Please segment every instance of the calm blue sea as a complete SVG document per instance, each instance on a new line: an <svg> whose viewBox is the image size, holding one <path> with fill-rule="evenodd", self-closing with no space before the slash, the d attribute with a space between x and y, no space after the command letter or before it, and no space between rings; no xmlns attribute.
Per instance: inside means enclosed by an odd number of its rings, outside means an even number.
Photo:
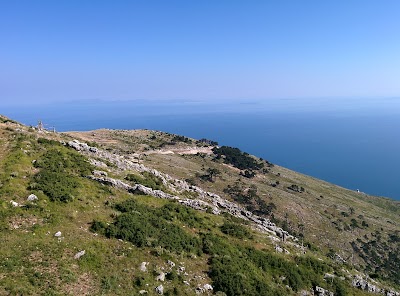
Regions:
<svg viewBox="0 0 400 296"><path fill-rule="evenodd" d="M54 126L58 131L89 130L101 128L124 129L135 129L142 128L160 130L196 138L207 138L217 141L222 145L233 146L287 168L331 182L350 189L358 189L369 194L389 197L400 200L400 98L382 99L278 99L246 101L183 101L147 100L124 101L80 101L52 104L28 104L24 106L3 105L0 109L0 113L29 125L36 125L39 118L49 126Z"/></svg>

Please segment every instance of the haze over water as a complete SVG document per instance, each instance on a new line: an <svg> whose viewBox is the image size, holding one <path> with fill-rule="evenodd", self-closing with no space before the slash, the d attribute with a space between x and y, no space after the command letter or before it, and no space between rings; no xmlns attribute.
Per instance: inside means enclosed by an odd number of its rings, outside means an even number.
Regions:
<svg viewBox="0 0 400 296"><path fill-rule="evenodd" d="M29 125L36 125L38 118L59 131L90 130L101 128L124 129L154 129L184 135L198 139L207 138L218 141L220 145L229 145L258 156L277 164L336 184L354 190L358 189L369 194L389 197L400 200L399 172L400 162L400 140L399 136L400 118L400 99L390 99L288 99L256 101L187 101L144 100L109 102L111 101L79 101L57 104L27 105L23 107L3 106L0 113Z"/></svg>

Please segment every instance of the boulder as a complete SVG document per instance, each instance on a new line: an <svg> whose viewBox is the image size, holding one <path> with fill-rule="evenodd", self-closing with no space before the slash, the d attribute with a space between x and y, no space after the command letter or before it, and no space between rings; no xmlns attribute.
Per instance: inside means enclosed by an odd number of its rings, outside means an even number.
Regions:
<svg viewBox="0 0 400 296"><path fill-rule="evenodd" d="M18 203L12 200L11 199L10 203L13 207L17 207L20 205Z"/></svg>
<svg viewBox="0 0 400 296"><path fill-rule="evenodd" d="M204 284L203 289L206 291L212 291L213 289L213 287L209 284Z"/></svg>
<svg viewBox="0 0 400 296"><path fill-rule="evenodd" d="M160 272L158 276L156 277L156 281L160 281L164 282L165 280L165 276L167 275L163 272Z"/></svg>
<svg viewBox="0 0 400 296"><path fill-rule="evenodd" d="M164 289L163 285L160 285L155 288L156 293L161 294L159 295L163 295Z"/></svg>
<svg viewBox="0 0 400 296"><path fill-rule="evenodd" d="M167 263L171 268L175 267L176 264L172 261L170 260L168 260Z"/></svg>
<svg viewBox="0 0 400 296"><path fill-rule="evenodd" d="M84 254L85 256L85 250L81 250L83 251L80 251L74 255L74 259L80 259Z"/></svg>
<svg viewBox="0 0 400 296"><path fill-rule="evenodd" d="M315 293L314 294L318 296L334 296L334 293L324 289L324 288L317 286L316 286L314 290Z"/></svg>
<svg viewBox="0 0 400 296"><path fill-rule="evenodd" d="M36 195L32 194L30 194L27 199L29 201L34 202L32 201L37 201L38 199L38 197Z"/></svg>
<svg viewBox="0 0 400 296"><path fill-rule="evenodd" d="M149 263L150 262L142 262L139 268L141 270L139 271L146 272L147 271L147 267Z"/></svg>

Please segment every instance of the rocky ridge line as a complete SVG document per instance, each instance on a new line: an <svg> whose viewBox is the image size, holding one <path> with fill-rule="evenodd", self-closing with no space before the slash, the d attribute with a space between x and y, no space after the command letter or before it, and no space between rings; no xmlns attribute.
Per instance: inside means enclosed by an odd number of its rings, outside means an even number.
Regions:
<svg viewBox="0 0 400 296"><path fill-rule="evenodd" d="M122 181L104 176L88 176L93 180L125 190L132 193L140 193L150 195L158 198L171 199L176 200L182 204L198 210L206 211L211 209L212 213L217 215L222 212L226 212L234 216L254 223L254 228L261 232L271 234L277 236L283 240L290 239L295 242L299 240L267 219L256 215L242 207L221 197L214 193L206 191L197 186L193 186L182 180L176 179L168 175L134 162L122 156L82 143L77 140L68 141L67 145L91 158L95 158L105 160L113 164L120 170L134 170L141 173L148 172L161 179L164 185L176 193L189 192L193 192L198 194L198 199L181 198L178 196L169 194L159 190L154 190L148 187L138 184L131 186ZM103 166L99 161L92 159L93 164ZM300 245L294 244L296 247L303 248Z"/></svg>

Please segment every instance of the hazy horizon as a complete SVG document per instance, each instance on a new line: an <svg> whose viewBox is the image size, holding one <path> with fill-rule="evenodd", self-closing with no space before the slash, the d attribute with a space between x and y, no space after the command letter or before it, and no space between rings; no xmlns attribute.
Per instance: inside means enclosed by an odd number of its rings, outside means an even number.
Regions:
<svg viewBox="0 0 400 296"><path fill-rule="evenodd" d="M35 125L40 118L47 128L55 127L57 131L87 131L101 128L120 129L149 129L169 132L199 139L206 138L218 141L222 145L238 147L244 151L267 159L277 164L354 190L359 189L370 194L383 195L400 200L400 191L397 185L398 176L400 140L396 137L400 119L400 100L392 99L360 99L336 101L315 102L311 99L305 100L275 100L266 101L246 101L239 103L219 101L205 103L201 102L159 101L150 103L146 101L104 102L92 101L55 104L51 103L26 106L2 107L1 112L5 115L28 125Z"/></svg>

